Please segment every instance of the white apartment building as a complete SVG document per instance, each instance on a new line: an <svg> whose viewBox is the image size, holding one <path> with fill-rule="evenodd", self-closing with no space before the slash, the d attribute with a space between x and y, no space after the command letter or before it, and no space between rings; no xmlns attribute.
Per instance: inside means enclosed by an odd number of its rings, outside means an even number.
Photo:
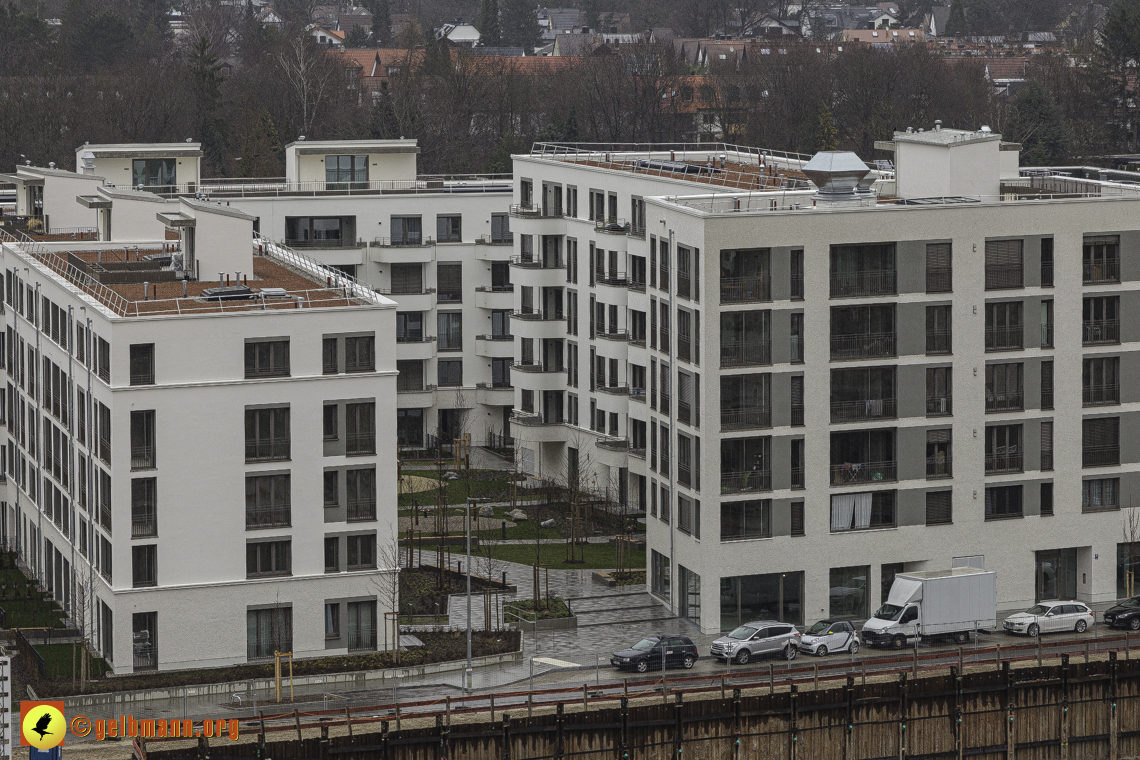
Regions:
<svg viewBox="0 0 1140 760"><path fill-rule="evenodd" d="M416 140L310 141L300 139L285 146L285 178L202 180L192 156L201 154L197 144L154 145L85 145L77 149L77 164L115 184L117 192L133 187L168 197L187 196L219 201L253 216L256 232L346 273L397 302L396 355L398 366L397 433L401 447L415 449L450 442L467 432L477 444L510 434L512 340L510 318L513 302L508 266L511 251L510 210L511 178L488 175L450 177L418 175ZM109 240L132 244L107 218L100 230L110 229ZM123 183L128 168L132 182Z"/></svg>
<svg viewBox="0 0 1140 760"><path fill-rule="evenodd" d="M395 427L396 359L391 350L397 304L308 257L254 238L254 217L231 207L188 197L166 200L149 193L97 185L69 201L117 239L42 242L0 231L4 383L0 408L7 431L1 454L5 493L0 531L119 673L210 666L271 659L275 650L306 657L391 647L392 549L396 540L396 442L388 432ZM52 182L77 180L40 171L50 202ZM48 202L43 215L65 213Z"/></svg>
<svg viewBox="0 0 1140 760"><path fill-rule="evenodd" d="M646 513L650 592L709 633L757 618L805 624L824 617L864 619L883 602L896 572L979 564L996 571L999 609L1018 607L1043 599L1111 600L1125 594L1132 567L1123 528L1140 467L1135 431L1140 423L1140 321L1140 193L1135 185L1017 170L1017 148L988 131L906 131L877 146L894 151L896 170L871 172L854 154L782 155L733 146L537 146L515 160L514 232L516 441L533 473L561 480L574 470L593 487L611 487Z"/></svg>

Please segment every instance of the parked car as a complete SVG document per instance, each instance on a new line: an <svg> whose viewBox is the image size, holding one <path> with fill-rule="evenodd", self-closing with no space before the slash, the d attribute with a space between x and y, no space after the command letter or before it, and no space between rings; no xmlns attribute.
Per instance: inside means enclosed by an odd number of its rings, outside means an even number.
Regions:
<svg viewBox="0 0 1140 760"><path fill-rule="evenodd" d="M1003 626L1007 634L1023 634L1034 637L1041 633L1064 631L1074 631L1082 634L1087 628L1095 623L1095 615L1085 604L1075 601L1064 602L1042 602L1023 612L1012 615L1005 619Z"/></svg>
<svg viewBox="0 0 1140 760"><path fill-rule="evenodd" d="M731 660L742 665L757 657L780 655L789 660L794 659L799 647L800 632L793 625L774 621L757 621L744 624L723 637L716 639L711 646L711 656L718 659Z"/></svg>
<svg viewBox="0 0 1140 760"><path fill-rule="evenodd" d="M854 654L858 652L860 645L858 635L853 625L846 621L819 620L800 636L798 647L801 651L823 657L832 652L847 652Z"/></svg>
<svg viewBox="0 0 1140 760"><path fill-rule="evenodd" d="M611 666L621 670L633 670L643 673L652 670L661 670L663 657L665 667L681 667L690 670L699 658L698 648L689 638L681 636L666 636L660 635L643 638L629 648L614 653L611 659Z"/></svg>
<svg viewBox="0 0 1140 760"><path fill-rule="evenodd" d="M1126 628L1133 630L1140 630L1140 595L1128 599L1108 609L1104 614L1103 621L1111 627Z"/></svg>

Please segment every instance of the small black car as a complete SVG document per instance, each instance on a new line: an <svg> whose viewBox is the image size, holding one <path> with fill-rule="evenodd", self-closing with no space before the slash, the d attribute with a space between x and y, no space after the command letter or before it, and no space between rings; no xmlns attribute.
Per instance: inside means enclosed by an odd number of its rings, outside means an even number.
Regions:
<svg viewBox="0 0 1140 760"><path fill-rule="evenodd" d="M1140 595L1128 599L1117 605L1112 607L1105 612L1103 618L1104 623L1111 627L1122 628L1128 628L1132 630L1140 630Z"/></svg>
<svg viewBox="0 0 1140 760"><path fill-rule="evenodd" d="M681 636L667 636L662 635L643 638L631 647L614 653L611 659L611 665L620 670L634 670L641 673L662 669L662 657L666 667L679 667L691 669L699 657L697 647L689 638Z"/></svg>

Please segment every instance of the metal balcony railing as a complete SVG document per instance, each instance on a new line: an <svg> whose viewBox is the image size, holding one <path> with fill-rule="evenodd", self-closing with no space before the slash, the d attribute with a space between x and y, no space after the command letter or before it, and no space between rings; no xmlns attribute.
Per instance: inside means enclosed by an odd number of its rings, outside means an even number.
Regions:
<svg viewBox="0 0 1140 760"><path fill-rule="evenodd" d="M932 293L951 292L952 288L952 270L947 268L928 268L926 272L926 293Z"/></svg>
<svg viewBox="0 0 1140 760"><path fill-rule="evenodd" d="M926 406L927 416L940 416L952 414L952 396L948 395L941 395L937 396L927 397Z"/></svg>
<svg viewBox="0 0 1140 760"><path fill-rule="evenodd" d="M895 295L897 288L897 279L896 270L865 270L856 272L840 273L831 273L830 278L830 297L835 298L858 297L885 295Z"/></svg>
<svg viewBox="0 0 1140 760"><path fill-rule="evenodd" d="M1120 450L1119 445L1103 445L1091 446L1085 445L1082 450L1082 461L1084 467L1111 466L1120 464Z"/></svg>
<svg viewBox="0 0 1140 760"><path fill-rule="evenodd" d="M596 276L595 280L597 284L618 287L628 287L629 281L625 273L621 272L611 272L605 276L600 275Z"/></svg>
<svg viewBox="0 0 1140 760"><path fill-rule="evenodd" d="M1013 265L991 265L985 267L985 290L999 289L1018 288L1023 287L1023 267L1020 263Z"/></svg>
<svg viewBox="0 0 1140 760"><path fill-rule="evenodd" d="M791 467L790 471L791 477L791 489L801 489L805 488L805 468L801 466L799 467Z"/></svg>
<svg viewBox="0 0 1140 760"><path fill-rule="evenodd" d="M286 437L273 437L246 441L246 462L285 460L290 459L290 439Z"/></svg>
<svg viewBox="0 0 1140 760"><path fill-rule="evenodd" d="M832 485L845 485L897 480L897 461L892 460L885 461L832 464L830 468Z"/></svg>
<svg viewBox="0 0 1140 760"><path fill-rule="evenodd" d="M1022 390L997 393L987 390L985 407L987 412L996 411L1019 411L1023 409L1024 401L1024 394Z"/></svg>
<svg viewBox="0 0 1140 760"><path fill-rule="evenodd" d="M769 278L765 277L751 276L747 277L722 277L720 284L720 296L722 304L727 304L761 302L771 300Z"/></svg>
<svg viewBox="0 0 1140 760"><path fill-rule="evenodd" d="M690 402L682 401L679 400L677 404L677 418L679 422L686 424L692 424L692 406Z"/></svg>
<svg viewBox="0 0 1140 760"><path fill-rule="evenodd" d="M525 253L517 256L512 256L509 261L511 266L530 269L566 269L566 261L556 256L544 257Z"/></svg>
<svg viewBox="0 0 1140 760"><path fill-rule="evenodd" d="M151 469L156 466L156 452L155 447L152 443L151 445L131 446L131 470Z"/></svg>
<svg viewBox="0 0 1140 760"><path fill-rule="evenodd" d="M628 385L624 383L612 383L608 385L597 384L597 392L617 395L628 395Z"/></svg>
<svg viewBox="0 0 1140 760"><path fill-rule="evenodd" d="M511 233L496 235L482 235L476 238L476 243L483 245L509 245L513 244L513 234Z"/></svg>
<svg viewBox="0 0 1140 760"><path fill-rule="evenodd" d="M690 336L679 335L677 341L677 357L679 361L690 362L692 353L692 342Z"/></svg>
<svg viewBox="0 0 1140 760"><path fill-rule="evenodd" d="M830 339L831 360L841 360L895 357L896 353L896 334L892 332L881 332L879 333L832 335Z"/></svg>
<svg viewBox="0 0 1140 760"><path fill-rule="evenodd" d="M349 522L358 521L367 521L376 519L376 500L374 496L366 498L349 499L347 505L347 519Z"/></svg>
<svg viewBox="0 0 1140 760"><path fill-rule="evenodd" d="M883 419L894 419L897 415L897 400L893 398L877 398L875 399L863 399L847 401L832 401L830 406L832 423L840 423L860 420Z"/></svg>
<svg viewBox="0 0 1140 760"><path fill-rule="evenodd" d="M1105 344L1116 344L1120 342L1120 320L1110 320L1088 321L1083 322L1083 341L1084 345Z"/></svg>
<svg viewBox="0 0 1140 760"><path fill-rule="evenodd" d="M598 331L595 336L600 339L610 340L629 341L629 334L627 330L609 330L605 331Z"/></svg>
<svg viewBox="0 0 1140 760"><path fill-rule="evenodd" d="M985 474L991 474L1023 472L1023 453L1008 453L1006 454L988 454L985 458Z"/></svg>
<svg viewBox="0 0 1140 760"><path fill-rule="evenodd" d="M643 293L646 292L646 282L643 278L639 279L634 278L629 280L627 286L630 290Z"/></svg>
<svg viewBox="0 0 1140 760"><path fill-rule="evenodd" d="M280 505L254 507L246 506L246 529L277 527L289 527L291 520L291 514L290 505Z"/></svg>
<svg viewBox="0 0 1140 760"><path fill-rule="evenodd" d="M802 426L805 424L804 415L804 408L802 404L795 404L791 407L790 424L793 426Z"/></svg>
<svg viewBox="0 0 1140 760"><path fill-rule="evenodd" d="M626 235L631 230L630 226L624 218L611 218L609 219L599 219L595 220L595 228L597 232Z"/></svg>
<svg viewBox="0 0 1140 760"><path fill-rule="evenodd" d="M1024 330L1023 326L985 327L985 350L992 351L1019 349L1023 348L1023 340Z"/></svg>
<svg viewBox="0 0 1140 760"><path fill-rule="evenodd" d="M771 364L771 343L766 340L756 340L758 341L722 342L721 347L721 368L729 368L766 365Z"/></svg>
<svg viewBox="0 0 1140 760"><path fill-rule="evenodd" d="M721 420L721 429L725 431L771 427L771 408L767 405L752 406L736 408L722 408L720 416Z"/></svg>
<svg viewBox="0 0 1140 760"><path fill-rule="evenodd" d="M790 275L790 300L803 300L805 296L804 288L805 284L804 274L800 273Z"/></svg>
<svg viewBox="0 0 1140 760"><path fill-rule="evenodd" d="M927 330L926 335L926 351L927 355L948 354L952 353L952 331L948 330Z"/></svg>
<svg viewBox="0 0 1140 760"><path fill-rule="evenodd" d="M1083 265L1083 284L1115 283L1120 281L1120 273L1119 260L1111 259L1100 262L1085 262Z"/></svg>
<svg viewBox="0 0 1140 760"><path fill-rule="evenodd" d="M376 453L376 437L374 432L366 433L349 433L347 436L347 445L346 454L350 456L357 455L372 455Z"/></svg>
<svg viewBox="0 0 1140 760"><path fill-rule="evenodd" d="M543 310L525 307L520 310L512 313L511 317L515 319L535 321L557 321L565 319L564 313L560 310Z"/></svg>
<svg viewBox="0 0 1140 760"><path fill-rule="evenodd" d="M950 456L942 457L927 457L926 464L926 475L928 479L936 479L952 477L952 460Z"/></svg>
<svg viewBox="0 0 1140 760"><path fill-rule="evenodd" d="M543 216L541 207L531 204L511 204L509 208L509 212L511 216L526 218L534 218Z"/></svg>
<svg viewBox="0 0 1140 760"><path fill-rule="evenodd" d="M157 536L157 516L155 510L149 510L147 514L134 516L132 518L132 538L152 537Z"/></svg>
<svg viewBox="0 0 1140 760"><path fill-rule="evenodd" d="M347 637L349 651L375 651L377 647L377 632L373 629L349 629Z"/></svg>
<svg viewBox="0 0 1140 760"><path fill-rule="evenodd" d="M1084 406L1113 405L1119 403L1119 384L1105 384L1107 385L1083 386L1083 402Z"/></svg>
<svg viewBox="0 0 1140 760"><path fill-rule="evenodd" d="M721 493L736 493L766 491L771 490L771 470L754 470L742 472L721 472Z"/></svg>
<svg viewBox="0 0 1140 760"><path fill-rule="evenodd" d="M641 239L645 239L646 233L646 228L644 223L631 223L628 228L627 233L630 237Z"/></svg>
<svg viewBox="0 0 1140 760"><path fill-rule="evenodd" d="M600 438L596 442L596 446L603 448L616 451L624 451L629 449L629 440L625 438L613 437Z"/></svg>

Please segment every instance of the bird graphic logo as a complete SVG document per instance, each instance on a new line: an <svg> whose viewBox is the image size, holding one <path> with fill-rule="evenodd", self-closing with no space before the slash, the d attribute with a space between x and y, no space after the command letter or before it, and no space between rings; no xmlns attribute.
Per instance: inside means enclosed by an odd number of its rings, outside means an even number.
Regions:
<svg viewBox="0 0 1140 760"><path fill-rule="evenodd" d="M62 744L66 733L67 724L63 712L63 702L34 702L26 701L21 703L21 743L42 750L52 749Z"/></svg>

